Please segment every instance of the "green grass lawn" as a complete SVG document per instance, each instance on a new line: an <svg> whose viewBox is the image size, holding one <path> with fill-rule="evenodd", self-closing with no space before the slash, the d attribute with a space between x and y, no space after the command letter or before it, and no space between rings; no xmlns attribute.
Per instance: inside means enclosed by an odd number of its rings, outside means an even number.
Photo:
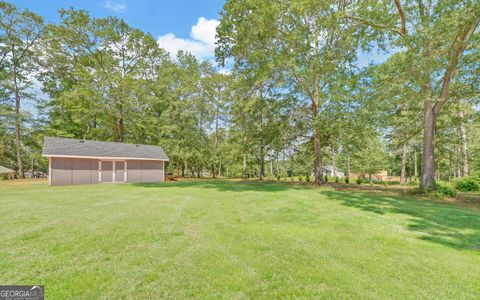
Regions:
<svg viewBox="0 0 480 300"><path fill-rule="evenodd" d="M232 181L186 181L161 184L98 185L82 186L48 187L45 182L22 183L0 182L0 284L44 284L47 299L79 298L84 299L107 298L229 298L394 298L398 299L439 298L480 299L480 211L426 200L278 183L263 183Z"/></svg>

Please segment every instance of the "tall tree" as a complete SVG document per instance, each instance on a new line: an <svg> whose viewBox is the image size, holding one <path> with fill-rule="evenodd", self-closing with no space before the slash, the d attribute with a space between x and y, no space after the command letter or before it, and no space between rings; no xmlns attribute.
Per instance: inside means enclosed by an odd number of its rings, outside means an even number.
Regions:
<svg viewBox="0 0 480 300"><path fill-rule="evenodd" d="M15 145L19 178L24 178L24 164L22 150L22 125L23 121L22 112L22 101L28 97L27 89L31 86L34 79L34 74L37 69L35 60L38 55L35 52L35 47L41 37L44 26L42 18L28 10L19 10L13 5L9 3L1 1L0 4L0 68L6 80L1 82L4 90L13 98L13 102L15 117Z"/></svg>
<svg viewBox="0 0 480 300"><path fill-rule="evenodd" d="M148 84L153 82L152 74L164 55L157 45L153 37L129 26L123 21L112 17L101 19L92 18L86 11L60 10L61 22L57 25L49 25L44 60L45 71L43 78L45 90L51 97L51 118L58 122L54 128L66 135L82 137L99 135L104 138L119 141L134 139L135 135L127 130L136 123L140 110L134 108L142 105L139 100L150 97ZM103 131L97 128L103 126Z"/></svg>
<svg viewBox="0 0 480 300"><path fill-rule="evenodd" d="M480 22L480 2L468 0L440 1L423 0L403 2L399 0L392 1L372 1L352 2L344 7L343 17L350 22L361 31L366 40L365 46L374 39L382 46L390 48L395 47L404 48L410 59L410 64L416 66L417 71L413 75L416 79L421 89L423 105L423 139L421 189L431 189L435 187L435 161L434 157L436 125L438 117L448 100L450 85L459 66L463 66L462 57L465 51L469 51L469 43L472 39ZM385 46L384 39L386 35L390 43Z"/></svg>

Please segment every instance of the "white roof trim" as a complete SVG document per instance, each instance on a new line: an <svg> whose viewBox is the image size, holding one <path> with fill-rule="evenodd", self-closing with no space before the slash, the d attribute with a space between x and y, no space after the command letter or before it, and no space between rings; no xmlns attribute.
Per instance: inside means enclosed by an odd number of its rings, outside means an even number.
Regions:
<svg viewBox="0 0 480 300"><path fill-rule="evenodd" d="M145 158L140 158L134 157L136 158L128 157L112 157L92 156L85 156L65 155L56 155L48 154L42 156L47 157L72 158L78 158L91 159L110 160L144 160L163 161L169 161L169 159L165 159Z"/></svg>

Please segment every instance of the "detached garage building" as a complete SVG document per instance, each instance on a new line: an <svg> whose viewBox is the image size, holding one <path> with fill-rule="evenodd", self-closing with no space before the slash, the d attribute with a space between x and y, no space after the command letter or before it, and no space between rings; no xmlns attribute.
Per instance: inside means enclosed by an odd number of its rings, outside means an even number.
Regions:
<svg viewBox="0 0 480 300"><path fill-rule="evenodd" d="M163 182L165 176L164 167L168 157L161 146L156 146L108 142L104 142L65 138L45 137L42 154L49 159L49 185L91 184L102 183L150 182Z"/></svg>

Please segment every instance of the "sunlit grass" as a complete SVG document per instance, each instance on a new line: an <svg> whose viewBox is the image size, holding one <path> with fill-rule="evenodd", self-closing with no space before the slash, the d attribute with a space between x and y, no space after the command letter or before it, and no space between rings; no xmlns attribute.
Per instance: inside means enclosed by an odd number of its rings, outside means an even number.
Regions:
<svg viewBox="0 0 480 300"><path fill-rule="evenodd" d="M264 183L235 181L192 181L160 184L100 185L48 187L45 182L0 182L0 284L45 284L47 299L79 298L84 299L107 298L297 298L431 298L480 298L480 211L423 200L281 183Z"/></svg>

